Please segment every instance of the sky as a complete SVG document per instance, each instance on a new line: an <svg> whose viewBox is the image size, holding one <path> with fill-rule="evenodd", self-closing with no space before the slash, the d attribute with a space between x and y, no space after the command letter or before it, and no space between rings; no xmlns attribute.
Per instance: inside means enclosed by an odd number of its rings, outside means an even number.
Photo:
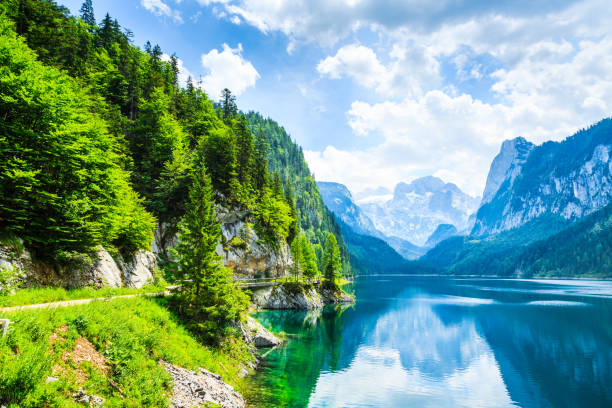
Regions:
<svg viewBox="0 0 612 408"><path fill-rule="evenodd" d="M147 40L160 46L167 55L175 54L180 58L183 80L191 75L213 100L217 100L221 89L228 87L237 97L240 110L255 110L279 122L304 149L307 161L317 180L342 182L354 193L380 186L391 188L397 183L432 174L455 184L473 196L482 195L489 166L504 140L522 136L535 143L562 139L612 114L612 5L609 0L576 1L568 0L299 0L93 0L97 21L107 12L135 34L134 43L142 47ZM77 15L82 0L58 0Z"/></svg>

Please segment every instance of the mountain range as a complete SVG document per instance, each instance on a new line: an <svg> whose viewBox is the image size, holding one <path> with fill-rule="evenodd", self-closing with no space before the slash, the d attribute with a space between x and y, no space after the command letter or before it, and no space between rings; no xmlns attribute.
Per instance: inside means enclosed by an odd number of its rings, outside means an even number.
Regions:
<svg viewBox="0 0 612 408"><path fill-rule="evenodd" d="M357 203L363 211L372 221L375 227L386 236L399 238L420 246L424 246L429 238L440 224L450 224L455 226L458 231L469 231L472 227L471 215L475 213L480 202L480 198L470 196L462 191L454 183L447 183L436 177L428 176L414 180L409 183L400 182L396 185L392 195L379 195L361 198Z"/></svg>
<svg viewBox="0 0 612 408"><path fill-rule="evenodd" d="M560 142L547 142L537 146L521 138L504 142L490 169L481 205L477 212L474 228L469 236L455 236L440 242L418 261L421 265L434 268L443 273L510 276L577 276L612 277L612 193L612 119L604 119L596 124L580 131Z"/></svg>
<svg viewBox="0 0 612 408"><path fill-rule="evenodd" d="M612 119L605 119L559 142L546 142L538 146L521 137L505 141L491 164L482 199L466 195L455 185L431 176L420 178L408 183L399 183L392 192L384 187L365 190L353 196L345 186L337 183L318 182L319 189L326 205L342 225L343 235L354 235L346 241L349 248L357 243L363 250L365 237L375 238L378 246L383 241L406 259L419 260L405 264L406 271L413 271L416 266L438 273L509 276L612 276L612 211Z"/></svg>

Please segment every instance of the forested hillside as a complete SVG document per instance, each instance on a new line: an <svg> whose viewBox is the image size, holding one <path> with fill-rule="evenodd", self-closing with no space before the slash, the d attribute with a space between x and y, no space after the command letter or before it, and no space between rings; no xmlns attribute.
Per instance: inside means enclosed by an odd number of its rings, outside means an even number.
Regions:
<svg viewBox="0 0 612 408"><path fill-rule="evenodd" d="M530 222L519 228L487 238L481 239L474 237L454 237L442 242L419 261L419 263L445 273L467 275L483 275L527 277L560 277L577 276L603 278L612 277L612 205L609 205L571 225L559 218L538 219Z"/></svg>
<svg viewBox="0 0 612 408"><path fill-rule="evenodd" d="M288 197L295 197L298 221L300 228L314 245L317 252L321 251L329 232L333 233L337 238L344 264L348 266L349 257L347 248L339 228L333 216L324 203L318 187L304 158L302 148L296 144L282 126L270 118L265 118L257 112L250 112L246 115L251 129L256 136L260 135L264 136L267 143L267 156L270 168L273 173L279 175L285 188L285 192Z"/></svg>
<svg viewBox="0 0 612 408"><path fill-rule="evenodd" d="M90 2L84 6L79 17L72 17L66 8L46 0L6 0L0 7L0 116L0 215L3 240L21 239L36 258L55 264L66 264L84 257L100 244L113 253L126 253L150 248L155 224L171 229L169 236L175 235L179 219L183 216L194 177L203 174L210 178L215 203L248 215L246 221L272 249L290 243L302 231L315 248L321 263L322 245L330 230L337 236L345 261L348 256L337 226L321 201L300 150L273 121L252 122L257 114L242 115L230 90L225 90L218 105L212 102L218 95L207 95L189 80L185 88L178 84L178 61L176 56L167 57L157 45L146 44L143 51L132 43L132 33L107 14L98 25Z"/></svg>

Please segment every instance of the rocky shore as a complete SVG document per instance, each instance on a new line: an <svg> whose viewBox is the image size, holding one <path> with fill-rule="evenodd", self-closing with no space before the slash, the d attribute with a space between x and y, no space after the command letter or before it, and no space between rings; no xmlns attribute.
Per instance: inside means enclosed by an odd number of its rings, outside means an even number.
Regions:
<svg viewBox="0 0 612 408"><path fill-rule="evenodd" d="M352 296L341 290L336 290L327 288L320 284L310 284L295 282L287 282L278 285L258 290L253 293L252 300L253 306L259 309L303 309L308 310L321 308L330 303L351 303L355 300Z"/></svg>

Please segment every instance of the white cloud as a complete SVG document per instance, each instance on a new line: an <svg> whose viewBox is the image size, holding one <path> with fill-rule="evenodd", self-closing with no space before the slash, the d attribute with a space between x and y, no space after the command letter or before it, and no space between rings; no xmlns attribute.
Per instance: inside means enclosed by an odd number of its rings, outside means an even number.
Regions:
<svg viewBox="0 0 612 408"><path fill-rule="evenodd" d="M427 174L435 174L449 181L454 182L473 195L481 195L490 163L503 140L521 136L537 143L552 139L559 140L590 124L610 115L612 108L612 38L607 37L597 42L584 40L575 48L567 43L551 44L535 44L525 50L527 57L512 69L497 71L493 76L496 81L492 88L500 96L501 102L493 104L484 103L465 94L454 96L438 90L429 91L421 98L407 98L400 102L390 101L372 104L358 101L353 103L349 112L349 124L355 133L364 137L382 134L384 142L377 146L363 151L344 151L329 147L322 152L307 152L307 158L315 173L322 180L337 180L345 183L356 191L378 185L385 179L385 186L392 187L397 181L408 180ZM551 49L556 51L547 55Z"/></svg>
<svg viewBox="0 0 612 408"><path fill-rule="evenodd" d="M147 10L160 17L167 17L176 23L180 24L183 23L183 19L179 11L173 9L161 0L141 0L142 6Z"/></svg>
<svg viewBox="0 0 612 408"><path fill-rule="evenodd" d="M538 18L559 10L564 10L576 0L558 0L526 2L518 2L511 0L502 0L494 2L476 2L468 0L434 2L427 0L406 1L384 0L212 0L196 0L203 6L214 4L221 6L225 16L238 15L262 32L279 31L291 38L298 38L305 41L313 41L325 46L331 46L360 28L366 28L390 32L403 28L407 28L416 33L428 34L443 27L474 19L497 15L501 9L505 15L514 19L534 17Z"/></svg>
<svg viewBox="0 0 612 408"><path fill-rule="evenodd" d="M383 65L374 51L366 46L355 44L351 44L340 48L334 56L329 56L318 63L317 68L318 73L337 79L346 76L351 77L362 86L375 89L380 95L391 97L402 95L421 96L424 90L433 88L440 83L439 70L439 63L425 48L417 46L394 46L389 53L391 60L387 66Z"/></svg>
<svg viewBox="0 0 612 408"><path fill-rule="evenodd" d="M612 15L609 0L526 2L415 1L353 0L197 0L202 4L216 4L218 17L230 20L235 17L265 33L276 31L286 34L288 40L287 51L291 53L303 42L312 42L329 49L329 54L315 66L320 76L331 78L349 78L362 87L376 93L375 99L364 96L353 102L348 112L349 124L355 134L384 140L379 145L357 151L329 146L321 151L306 152L308 160L318 179L343 182L356 191L383 183L388 186L426 174L435 174L454 182L472 194L481 194L490 162L504 139L523 136L535 142L562 138L612 113L612 36L609 26ZM467 94L462 81L480 81L482 100ZM453 70L458 82L449 84L446 70ZM336 49L330 48L347 37L349 42ZM358 36L363 31L375 32L376 36Z"/></svg>
<svg viewBox="0 0 612 408"><path fill-rule="evenodd" d="M221 53L216 48L201 56L202 66L209 72L202 79L201 85L213 100L217 99L224 88L229 88L235 95L239 95L244 92L247 88L254 86L260 75L249 61L245 60L242 56L242 47L240 43L236 49L230 48L227 44L223 44Z"/></svg>

